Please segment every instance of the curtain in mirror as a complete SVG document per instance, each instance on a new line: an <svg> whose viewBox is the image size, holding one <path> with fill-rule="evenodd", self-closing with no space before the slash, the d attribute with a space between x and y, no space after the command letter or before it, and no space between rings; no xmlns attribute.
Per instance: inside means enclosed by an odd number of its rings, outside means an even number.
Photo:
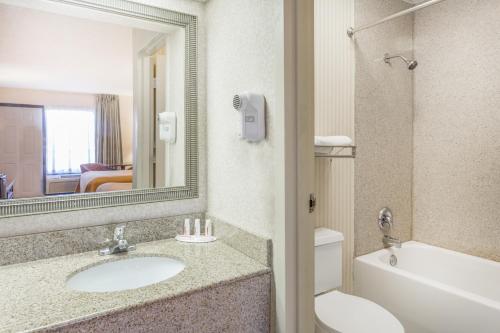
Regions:
<svg viewBox="0 0 500 333"><path fill-rule="evenodd" d="M115 95L109 95L101 94L96 96L96 113L95 122L96 157L95 162L110 165L120 165L123 163L122 150L122 143L120 123L119 97Z"/></svg>

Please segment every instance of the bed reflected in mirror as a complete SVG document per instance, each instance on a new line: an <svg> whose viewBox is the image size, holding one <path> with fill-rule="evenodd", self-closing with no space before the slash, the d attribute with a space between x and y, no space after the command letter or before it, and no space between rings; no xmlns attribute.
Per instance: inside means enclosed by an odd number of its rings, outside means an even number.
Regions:
<svg viewBox="0 0 500 333"><path fill-rule="evenodd" d="M186 182L185 83L185 28L129 18L81 11L66 11L62 6L27 6L25 2L0 1L0 124L0 199L4 200L63 195L184 186Z"/></svg>

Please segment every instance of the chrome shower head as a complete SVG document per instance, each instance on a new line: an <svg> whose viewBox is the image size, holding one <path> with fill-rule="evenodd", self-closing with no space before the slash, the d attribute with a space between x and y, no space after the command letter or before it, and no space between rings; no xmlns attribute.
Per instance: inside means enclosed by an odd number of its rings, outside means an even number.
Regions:
<svg viewBox="0 0 500 333"><path fill-rule="evenodd" d="M418 66L418 62L416 60L412 60L411 62L410 60L408 64L407 62L408 68L409 70L413 70Z"/></svg>
<svg viewBox="0 0 500 333"><path fill-rule="evenodd" d="M409 70L413 70L418 66L418 62L415 60L409 60L406 58L400 55L396 55L392 56L387 53L384 56L384 62L388 64L392 63L389 61L394 58L399 58L406 63L407 67Z"/></svg>

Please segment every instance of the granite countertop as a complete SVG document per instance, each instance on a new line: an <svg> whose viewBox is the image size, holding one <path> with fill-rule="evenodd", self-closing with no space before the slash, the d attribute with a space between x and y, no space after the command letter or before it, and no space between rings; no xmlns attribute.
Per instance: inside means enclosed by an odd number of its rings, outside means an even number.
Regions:
<svg viewBox="0 0 500 333"><path fill-rule="evenodd" d="M132 307L138 306L162 299L173 298L202 289L271 272L268 268L219 241L203 244L181 243L171 239L138 244L137 250L126 254L99 256L96 251L5 266L0 266L0 332L35 331L41 329L61 326L67 323L72 323ZM187 265L183 271L169 280L137 289L116 292L98 293L77 292L67 288L65 282L72 273L101 262L131 257L148 255L159 256L168 256L180 259Z"/></svg>

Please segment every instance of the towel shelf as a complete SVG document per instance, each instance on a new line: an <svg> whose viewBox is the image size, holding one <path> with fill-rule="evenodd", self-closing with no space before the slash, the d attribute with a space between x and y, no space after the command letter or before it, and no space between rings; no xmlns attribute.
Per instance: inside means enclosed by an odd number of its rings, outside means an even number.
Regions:
<svg viewBox="0 0 500 333"><path fill-rule="evenodd" d="M327 153L315 152L315 157L320 158L355 158L356 156L356 146L352 145L330 146L316 145L315 148L324 148L326 149L331 148L329 152ZM350 149L350 154L346 154L343 152L347 149Z"/></svg>

